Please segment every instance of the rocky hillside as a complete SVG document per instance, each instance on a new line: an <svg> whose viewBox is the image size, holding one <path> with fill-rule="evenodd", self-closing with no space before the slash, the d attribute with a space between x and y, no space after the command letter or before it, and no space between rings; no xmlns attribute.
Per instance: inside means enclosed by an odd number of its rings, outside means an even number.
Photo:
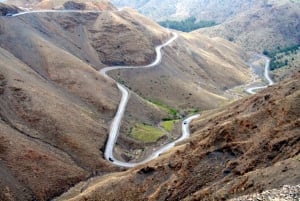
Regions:
<svg viewBox="0 0 300 201"><path fill-rule="evenodd" d="M283 48L289 47L300 43L300 2L298 1L271 1L267 4L256 8L250 9L217 26L201 29L196 32L208 35L212 37L218 36L234 42L248 50L260 52L264 50L272 51L277 50L278 47Z"/></svg>
<svg viewBox="0 0 300 201"><path fill-rule="evenodd" d="M206 113L192 123L191 129L193 137L157 159L153 161L122 173L111 174L89 181L83 189L84 184L79 185L57 200L118 200L121 196L123 200L225 200L242 195L271 189L280 188L284 185L299 185L300 176L299 172L300 164L300 141L299 137L300 91L299 74L292 79L268 88L256 95L245 98L221 109Z"/></svg>

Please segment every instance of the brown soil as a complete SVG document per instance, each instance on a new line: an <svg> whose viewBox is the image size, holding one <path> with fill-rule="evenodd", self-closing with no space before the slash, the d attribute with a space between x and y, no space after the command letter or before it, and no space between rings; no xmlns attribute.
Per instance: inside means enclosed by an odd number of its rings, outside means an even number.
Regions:
<svg viewBox="0 0 300 201"><path fill-rule="evenodd" d="M103 153L110 123L120 100L120 94L114 82L101 76L96 69L103 67L105 62L111 64L117 62L128 64L135 64L146 63L154 58L154 44L158 44L169 35L155 23L140 17L138 13L126 11L119 12L104 11L100 14L67 14L51 13L32 14L16 17L4 17L0 19L0 57L0 103L1 130L0 134L3 153L0 155L2 175L12 175L1 182L1 198L21 200L46 200L60 194L78 182L92 176L118 170L120 168L112 167L103 157ZM110 41L117 41L119 31L118 27L122 27L124 36L120 50L125 54L124 58L137 58L129 61L118 61L119 54L114 48L114 44L103 45L99 40ZM163 112L146 104L145 110L150 112L155 119L162 118ZM147 27L143 27L141 22L134 23L135 17L145 21ZM136 37L140 42L141 46L135 45ZM106 25L111 28L102 32ZM147 32L144 37L142 30ZM141 98L138 102L144 102Z"/></svg>
<svg viewBox="0 0 300 201"><path fill-rule="evenodd" d="M155 58L154 46L160 44L170 37L170 33L131 9L127 9L120 11L104 11L98 14L62 13L38 13L13 17L4 17L0 18L0 125L0 175L10 175L1 181L1 189L0 198L6 200L47 200L61 193L75 184L90 177L121 170L103 159L103 151L110 123L120 100L120 94L114 82L99 75L98 69L110 64L141 65L151 62ZM145 98L158 101L178 109L184 115L189 110L214 108L229 101L221 96L224 90L249 81L248 69L244 61L247 56L241 49L221 39L212 39L202 36L179 33L180 39L164 50L163 63L156 68L144 70L122 71L119 75L134 92L128 106L122 130L123 134L133 123L142 122L156 123L169 114L157 107L145 102ZM159 196L168 188L159 182L175 177L176 171L182 169L180 174L187 175L187 167L177 162L189 165L188 160L175 157L186 157L184 153L192 154L191 149L186 146L187 152L179 152L178 156L174 156L171 165L156 165L140 170L136 169L131 171L132 181L143 184L138 190L136 199L146 196L141 194L151 182L145 179L149 176L155 181L147 193L155 198L155 188ZM138 144L122 136L118 143L122 145ZM135 183L129 182L128 189L135 188ZM224 157L231 158L231 154L223 153ZM203 141L197 138L198 142L191 140L194 144ZM177 195L174 191L174 195L169 193L170 198ZM197 158L203 154L200 149ZM181 188L181 181L175 185ZM197 192L193 189L184 192ZM169 163L167 158L162 164ZM205 166L210 159L203 162ZM130 196L133 191L127 191ZM160 178L153 178L154 174ZM106 193L106 187L102 189Z"/></svg>
<svg viewBox="0 0 300 201"><path fill-rule="evenodd" d="M5 50L0 49L1 53L0 66L0 137L1 141L0 146L1 172L8 172L8 180L2 180L1 189L7 189L8 195L16 198L16 200L29 200L33 197L39 200L47 200L48 198L63 192L71 186L86 178L99 172L113 171L114 169L103 159L101 149L105 144L106 135L108 131L107 125L104 121L109 115L110 112L104 113L97 109L96 105L93 105L65 89L42 77L26 65ZM97 83L109 87L109 82L101 81L102 77ZM83 71L85 75L89 75L89 71ZM17 188L13 185L16 180ZM96 71L94 76L98 76ZM111 88L112 91L117 89Z"/></svg>
<svg viewBox="0 0 300 201"><path fill-rule="evenodd" d="M299 183L300 177L299 171L300 163L299 159L300 155L299 122L300 106L300 85L299 80L300 74L292 79L268 88L256 95L245 98L226 107L204 115L192 123L192 129L193 137L187 142L182 144L156 160L123 173L114 174L99 178L81 193L76 193L76 188L65 195L72 200L118 200L121 196L123 200L224 200L233 197L254 192L260 192L267 189L279 188L285 184L295 185Z"/></svg>
<svg viewBox="0 0 300 201"><path fill-rule="evenodd" d="M109 73L116 79L123 83L143 98L164 104L177 109L184 115L193 109L204 110L215 108L229 101L223 95L225 90L244 83L250 80L249 73L249 68L246 64L247 54L236 46L222 39L211 39L204 36L193 34L178 33L179 37L176 41L169 46L163 49L163 59L161 64L154 68L148 69L127 69L116 71Z"/></svg>
<svg viewBox="0 0 300 201"><path fill-rule="evenodd" d="M110 73L115 79L124 84L139 96L147 100L157 102L173 108L179 112L178 115L184 116L196 110L205 110L218 107L231 100L229 100L223 97L224 91L228 88L245 83L249 77L248 68L245 63L247 56L240 48L221 39L213 40L203 36L179 33L179 38L169 46L163 49L163 59L161 64L156 67L148 69L139 69L119 70ZM135 100L136 96L132 96L133 100L130 99L121 128L121 134L117 142L118 145L129 150L136 148L147 151L148 146L143 143L138 142L128 139L128 134L131 128L138 122L153 125L158 125L163 118L175 118L165 111L158 114L158 107L153 107L153 104L147 104L142 100ZM178 133L174 132L166 138L158 142L163 144L171 140ZM121 152L118 148L117 153ZM136 107L140 108L138 111Z"/></svg>
<svg viewBox="0 0 300 201"><path fill-rule="evenodd" d="M146 22L147 27L142 27L141 23L133 23L135 18L146 19L133 11L132 15L127 11L112 13L108 10L100 14L61 14L57 13L47 14L32 14L16 17L1 17L0 22L0 114L1 119L0 126L1 152L0 156L1 166L0 176L8 176L1 180L0 186L1 192L0 196L1 200L47 200L62 193L75 184L89 177L119 170L119 168L111 166L103 157L103 153L110 123L120 100L120 95L115 82L100 75L96 70L104 66L103 62L114 63L117 53L112 45L101 49L101 43L97 43L97 37L113 39L112 34L101 33L102 24L114 23L109 16L114 16L122 21L125 25L124 30L131 29L123 34L128 36L122 39L124 43L121 50L127 54L129 59L131 54L136 56L137 60L131 60L128 64L146 63L154 57L154 44L158 44L169 35L156 24L150 21ZM134 48L133 38L129 37L136 32L141 37L141 31L147 31L152 29L156 31L149 31L143 37L139 39L144 49ZM160 119L165 114L158 109L143 103L147 106L143 110L153 114L153 118ZM98 50L111 53L102 57ZM137 98L139 103L144 101ZM143 104L134 108L143 107ZM115 26L112 31L120 25ZM115 39L119 37L116 33Z"/></svg>
<svg viewBox="0 0 300 201"><path fill-rule="evenodd" d="M83 51L79 46L82 40L88 40L86 35L76 43L75 33L71 31L74 24L74 16L63 18L59 15L55 17L61 20L54 21L48 16L34 15L36 16L23 16L15 18L5 17L0 18L0 58L0 148L1 200L47 200L62 193L75 184L92 176L118 170L118 168L112 167L103 157L103 152L108 132L108 125L114 114L119 102L120 94L114 82L103 77L91 66L87 64L85 58L91 58L95 62L100 59L94 55L89 45L84 46ZM80 20L95 19L95 16L84 15ZM67 34L70 38L64 38ZM75 57L81 54L81 58Z"/></svg>

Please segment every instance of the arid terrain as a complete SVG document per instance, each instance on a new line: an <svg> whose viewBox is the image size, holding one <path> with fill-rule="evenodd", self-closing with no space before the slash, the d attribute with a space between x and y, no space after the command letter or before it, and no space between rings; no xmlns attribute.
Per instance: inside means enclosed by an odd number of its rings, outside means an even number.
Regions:
<svg viewBox="0 0 300 201"><path fill-rule="evenodd" d="M170 47L165 48L163 64L155 68L139 70L122 70L112 73L114 78L128 87L138 96L133 95L129 102L128 109L122 129L121 143L126 150L130 146L135 146L139 149L146 149L131 139L128 143L127 135L136 124L146 124L156 127L162 119L177 118L190 112L214 108L224 104L230 100L223 96L224 91L237 85L243 84L250 80L249 69L246 64L247 54L238 47L221 39L210 39L205 37L180 33L180 37L176 43ZM132 9L125 9L121 11L103 12L98 15L87 14L81 16L69 14L46 14L49 16L37 15L42 17L33 20L30 16L20 16L35 26L39 31L48 35L46 40L60 47L66 48L69 52L88 64L92 65L95 69L99 69L106 65L143 65L151 62L155 58L154 47L170 37L170 33L150 20L142 16ZM23 55L22 58L31 58L32 62L40 59L39 55ZM14 45L6 45L17 50L23 45L18 41L14 41ZM164 108L171 108L176 111L177 115L171 115ZM212 68L223 69L225 71L216 71ZM141 109L136 110L136 102ZM3 36L3 44L7 43ZM157 105L165 105L163 109ZM25 41L19 36L19 41ZM60 34L53 34L53 30ZM59 78L59 82L66 78ZM63 15L68 17L60 19ZM85 24L83 28L79 24ZM67 40L64 36L69 35ZM28 54L24 52L17 54ZM87 45L85 41L90 41ZM52 75L52 79L57 79ZM51 26L51 32L48 31Z"/></svg>
<svg viewBox="0 0 300 201"><path fill-rule="evenodd" d="M46 200L61 193L78 182L100 172L114 171L114 167L103 159L101 150L104 146L108 131L108 123L111 119L120 99L115 83L102 77L89 65L56 44L49 42L49 35L42 30L52 30L35 24L39 29L33 28L34 24L24 23L25 19L21 17L17 18L8 18L2 17L0 21L1 27L1 55L0 73L1 77L0 114L1 118L1 179L1 200ZM36 16L30 16L28 21L34 21L42 24Z"/></svg>
<svg viewBox="0 0 300 201"><path fill-rule="evenodd" d="M157 159L149 163L124 172L111 174L90 180L87 186L79 185L57 200L118 200L121 196L123 200L225 200L242 195L281 187L286 184L293 185L299 184L300 177L299 173L300 163L299 117L300 111L299 74L292 79L271 87L253 96L248 97L233 103L229 106L205 113L198 120L194 121L191 128L193 137Z"/></svg>
<svg viewBox="0 0 300 201"><path fill-rule="evenodd" d="M300 2L287 0L273 1L268 0L268 4L258 7L253 8L241 13L233 18L224 22L219 25L212 27L201 29L195 32L207 35L211 37L222 37L235 43L248 50L262 53L264 50L273 51L278 48L285 48L300 43L300 25L299 21L300 17Z"/></svg>
<svg viewBox="0 0 300 201"><path fill-rule="evenodd" d="M155 0L110 0L114 5L122 7L127 6L132 7L136 9L143 14L157 21L167 20L165 19L180 20L185 19L189 17L195 17L199 20L211 20L215 21L219 23L223 22L249 9L258 7L267 4L267 1L253 0L222 0L221 2L217 0L211 0L207 1L199 0L187 0L183 1L173 0L167 0L163 1Z"/></svg>
<svg viewBox="0 0 300 201"><path fill-rule="evenodd" d="M102 157L110 123L121 98L115 82L100 75L97 70L109 65L143 65L151 62L156 57L154 47L169 38L171 34L157 24L130 9L119 11L109 9L98 13L36 13L21 15L16 17L6 16L0 17L1 77L1 133L1 170L10 177L1 183L3 190L1 196L4 200L46 200L58 195L73 185L92 176L119 170ZM154 127L165 118L170 118L170 111L151 103L155 100L168 108L173 107L184 115L193 109L201 110L216 107L230 101L222 96L223 90L244 83L249 80L246 62L247 54L237 47L224 41L219 42L205 38L207 42L202 42L203 37L184 34L180 34L180 39L175 45L165 49L164 62L156 68L151 69L147 75L125 85L133 89L122 128L122 135L118 144L123 146L116 149L118 155L125 151L132 153L128 146L145 149L144 144L128 136L127 131L137 124L145 123ZM226 70L221 75L210 70L211 66ZM147 95L139 92L152 88L162 88ZM121 71L129 76L136 76L142 72ZM199 77L208 80L199 86ZM162 139L164 143L175 136ZM199 87L199 95L192 92ZM9 7L1 4L2 11ZM226 50L227 56L223 55L222 50ZM195 44L202 47L201 52ZM174 75L180 75L174 80ZM155 72L158 68L162 72ZM175 135L180 134L174 130ZM126 80L125 74L122 79Z"/></svg>
<svg viewBox="0 0 300 201"><path fill-rule="evenodd" d="M204 28L195 31L192 33L204 35L212 38L219 37L231 41L244 49L242 50L263 53L269 56L274 55L276 56L271 58L274 62L281 62L280 68L272 70L271 74L275 81L280 81L292 76L299 71L299 50L300 26L299 22L300 16L300 1L288 0L269 0L259 4L255 4L255 6L250 6L245 11L238 14L218 25L212 27ZM294 52L288 50L293 48L296 50ZM274 68L272 64L270 68ZM298 46L298 50L295 49ZM275 58L280 58L275 60Z"/></svg>
<svg viewBox="0 0 300 201"><path fill-rule="evenodd" d="M211 38L199 31L187 33L166 29L131 8L117 10L109 1L21 0L8 0L0 5L0 200L9 201L50 200L68 191L57 200L121 200L165 200L220 200L279 187L285 184L295 185L299 183L299 75L298 68L287 76L277 75L279 83L257 94L233 103L226 91L253 81L249 62L253 55L238 45L220 37ZM130 96L114 151L116 158L125 161L138 161L154 149L177 138L180 134L182 119L191 114L200 112L202 116L191 124L192 137L152 162L129 170L111 164L103 155L111 124L120 102L121 96L116 81L128 88ZM147 69L138 67L151 63L156 57L155 48L172 37L172 32L178 33L178 39L162 49L162 60L159 65ZM93 12L40 12L11 16L27 8L36 9L81 10L93 10ZM104 76L98 71L108 66L136 66L136 69L120 69L108 73L113 79ZM151 136L145 139L145 132ZM287 7L292 10L297 8Z"/></svg>
<svg viewBox="0 0 300 201"><path fill-rule="evenodd" d="M163 59L161 64L151 69L128 69L120 70L109 73L113 78L126 86L145 101L157 107L165 109L173 114L164 115L162 119L177 119L195 111L200 111L218 107L231 101L224 95L224 91L235 86L243 84L250 80L249 69L245 61L247 60L249 55L245 53L242 49L227 41L219 38L213 39L204 36L182 33L178 32L179 38L169 46L164 48L163 55ZM121 130L123 135L119 138L121 140L128 135L137 124L158 125L161 120L153 115L148 113L147 118L140 119L145 116L145 110L139 111L135 110L136 104L130 103L135 99L130 99L128 110L125 115L125 124L122 125ZM122 141L117 144L127 147L133 147L132 141L126 146L126 142ZM139 17L134 18L142 25L146 20ZM138 150L148 148L144 146L137 146ZM134 10L129 10L133 14L137 14ZM158 26L156 30L162 30Z"/></svg>

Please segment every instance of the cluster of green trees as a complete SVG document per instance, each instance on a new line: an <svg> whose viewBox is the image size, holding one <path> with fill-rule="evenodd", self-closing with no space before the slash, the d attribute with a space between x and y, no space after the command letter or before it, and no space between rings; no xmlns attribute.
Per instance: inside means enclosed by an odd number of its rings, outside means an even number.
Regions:
<svg viewBox="0 0 300 201"><path fill-rule="evenodd" d="M274 70L280 68L289 64L289 60L287 59L288 58L284 59L284 56L288 56L298 53L296 52L300 49L300 45L298 44L299 45L294 45L289 47L283 48L277 47L277 50L271 52L271 51L264 50L263 53L265 55L271 58L270 66L270 70ZM293 56L292 59L293 60L294 60Z"/></svg>
<svg viewBox="0 0 300 201"><path fill-rule="evenodd" d="M288 64L288 60L286 59L283 61L279 61L272 59L270 63L270 70L274 70L280 68L284 66L287 66Z"/></svg>
<svg viewBox="0 0 300 201"><path fill-rule="evenodd" d="M162 26L168 28L179 30L185 32L189 32L200 28L209 27L216 25L216 22L212 21L197 21L195 17L191 17L181 21L174 21L168 20L160 22L158 23Z"/></svg>

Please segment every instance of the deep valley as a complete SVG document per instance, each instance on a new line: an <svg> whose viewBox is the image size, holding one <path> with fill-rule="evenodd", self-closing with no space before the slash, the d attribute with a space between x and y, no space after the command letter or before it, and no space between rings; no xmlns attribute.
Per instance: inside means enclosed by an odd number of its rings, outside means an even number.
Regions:
<svg viewBox="0 0 300 201"><path fill-rule="evenodd" d="M300 182L300 124L299 47L299 36L300 2L286 0L257 2L231 1L240 6L229 13L215 14L221 9L227 8L228 4L216 6L213 0L205 8L219 25L189 32L167 29L132 8L117 8L113 4L121 5L119 1L93 0L89 1L75 0L7 0L0 4L0 201L57 200L224 200L267 190L280 188L285 185L297 186ZM127 1L128 5L132 5L145 13L153 1ZM112 130L118 130L112 144L112 155L106 156L106 151ZM271 58L271 65L282 65L270 72L267 55ZM147 158L160 149L166 149L148 162ZM120 116L120 124L114 124L121 107L125 113ZM193 10L188 12L199 19L207 14L202 12L197 16ZM128 166L117 165L117 161L136 165ZM178 15L166 19L185 19ZM122 102L126 90L129 99ZM155 47L165 44L158 53ZM174 144L175 139L180 139L184 135L188 136ZM192 1L187 1L186 6L194 5ZM296 194L296 199L300 198L300 190ZM145 164L138 163L147 160Z"/></svg>

